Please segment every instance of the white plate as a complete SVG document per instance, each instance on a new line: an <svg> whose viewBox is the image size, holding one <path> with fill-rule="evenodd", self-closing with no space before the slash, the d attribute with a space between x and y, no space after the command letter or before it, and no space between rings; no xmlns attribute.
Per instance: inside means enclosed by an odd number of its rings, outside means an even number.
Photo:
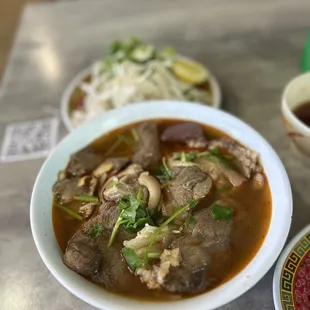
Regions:
<svg viewBox="0 0 310 310"><path fill-rule="evenodd" d="M82 71L74 77L72 81L68 85L65 90L61 99L61 117L66 129L70 132L75 128L73 125L69 116L69 105L71 97L73 93L81 83L84 79L90 76L92 69L92 65ZM210 77L210 84L212 95L212 103L208 106L211 106L217 109L221 107L222 98L221 89L218 81L214 75L209 71Z"/></svg>
<svg viewBox="0 0 310 310"><path fill-rule="evenodd" d="M58 146L45 162L38 175L32 194L30 212L30 219L33 237L38 250L46 266L59 282L71 292L83 300L96 307L107 310L155 310L159 309L172 310L186 310L190 309L201 310L210 310L221 306L231 301L247 291L261 279L274 263L280 253L285 242L290 228L292 211L292 197L290 185L286 172L279 158L265 139L248 125L230 114L200 104L166 101L158 110L158 101L125 106L116 110L109 111L71 132ZM168 302L153 302L133 299L120 295L113 294L93 284L67 268L62 261L62 255L55 238L52 220L52 193L51 188L56 180L58 171L65 167L71 154L84 147L100 136L117 128L139 121L159 118L187 120L209 125L225 132L246 146L258 152L268 180L272 199L272 215L269 230L261 247L249 264L234 277L227 282L206 293L191 298Z"/></svg>

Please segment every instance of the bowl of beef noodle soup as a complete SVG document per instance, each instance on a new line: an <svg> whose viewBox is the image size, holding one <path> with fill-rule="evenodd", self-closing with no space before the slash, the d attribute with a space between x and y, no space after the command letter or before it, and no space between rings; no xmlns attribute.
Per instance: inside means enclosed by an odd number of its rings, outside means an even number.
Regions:
<svg viewBox="0 0 310 310"><path fill-rule="evenodd" d="M160 307L186 309L214 309L238 297L259 281L274 263L286 240L291 221L292 203L290 184L283 165L269 144L255 131L240 120L224 112L196 104L166 101L134 105L109 112L75 130L61 142L42 167L35 184L31 201L31 224L33 236L40 255L48 268L58 281L79 298L100 309L156 309Z"/></svg>

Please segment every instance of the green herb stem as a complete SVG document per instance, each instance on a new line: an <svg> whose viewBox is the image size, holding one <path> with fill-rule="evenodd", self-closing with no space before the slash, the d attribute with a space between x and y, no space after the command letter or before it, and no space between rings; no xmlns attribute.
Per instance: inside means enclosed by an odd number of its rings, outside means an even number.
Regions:
<svg viewBox="0 0 310 310"><path fill-rule="evenodd" d="M109 240L108 247L110 247L113 243L116 236L119 228L120 226L120 225L124 224L129 221L128 220L124 220L120 217L119 217L113 229Z"/></svg>
<svg viewBox="0 0 310 310"><path fill-rule="evenodd" d="M162 253L159 253L151 252L147 254L147 258L154 259L156 259L160 258L161 254Z"/></svg>
<svg viewBox="0 0 310 310"><path fill-rule="evenodd" d="M145 263L147 260L149 251L154 244L158 236L167 225L171 222L177 217L185 211L190 207L190 204L186 204L186 205L177 210L172 216L171 216L159 227L157 229L153 235L147 247L145 257L144 256Z"/></svg>
<svg viewBox="0 0 310 310"><path fill-rule="evenodd" d="M77 196L74 196L73 199L76 200L80 201L93 202L99 202L99 201L98 197L86 195L81 195Z"/></svg>
<svg viewBox="0 0 310 310"><path fill-rule="evenodd" d="M119 181L115 180L117 181L114 181L108 184L106 188L109 189L113 187L119 183Z"/></svg>
<svg viewBox="0 0 310 310"><path fill-rule="evenodd" d="M134 129L131 129L131 133L133 137L133 139L137 142L139 142L140 138L138 133L136 129L132 128Z"/></svg>
<svg viewBox="0 0 310 310"><path fill-rule="evenodd" d="M104 155L104 157L108 157L115 149L117 149L118 146L121 145L122 141L120 140L116 140L106 152Z"/></svg>
<svg viewBox="0 0 310 310"><path fill-rule="evenodd" d="M72 210L68 207L60 204L56 202L55 201L55 205L60 209L72 217L80 221L83 221L83 217L74 211Z"/></svg>

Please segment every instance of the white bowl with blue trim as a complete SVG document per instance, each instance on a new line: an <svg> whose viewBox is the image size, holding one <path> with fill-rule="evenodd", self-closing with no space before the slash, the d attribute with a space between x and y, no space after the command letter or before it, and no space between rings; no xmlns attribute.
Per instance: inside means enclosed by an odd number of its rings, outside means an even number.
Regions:
<svg viewBox="0 0 310 310"><path fill-rule="evenodd" d="M165 101L158 110L158 102L141 103L110 111L76 129L63 140L45 162L38 175L32 194L30 212L31 229L35 243L44 263L57 280L72 293L86 302L100 309L111 310L153 310L161 308L167 310L186 310L190 309L201 310L209 310L217 308L233 300L247 291L263 277L274 263L283 248L291 225L292 207L292 197L290 185L286 172L277 154L263 137L248 125L230 114L199 104ZM212 126L226 133L246 146L258 152L269 183L272 200L272 215L269 230L261 247L248 265L230 280L210 291L194 297L170 302L165 301L153 302L133 299L107 291L80 276L66 267L63 263L61 253L55 237L52 220L52 187L57 177L57 172L64 168L71 154L84 147L97 138L117 128L140 121L159 118L174 119L193 121Z"/></svg>

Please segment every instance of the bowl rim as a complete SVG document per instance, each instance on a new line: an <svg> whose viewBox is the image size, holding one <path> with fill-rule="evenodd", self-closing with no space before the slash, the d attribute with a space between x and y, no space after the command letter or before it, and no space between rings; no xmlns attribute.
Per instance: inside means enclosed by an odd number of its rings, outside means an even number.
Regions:
<svg viewBox="0 0 310 310"><path fill-rule="evenodd" d="M310 79L310 72L307 72L296 76L287 83L282 94L281 109L283 115L291 124L296 129L303 133L302 134L306 136L310 136L310 128L306 125L294 114L292 110L289 106L287 100L288 93L290 92L292 87L293 87L298 83L300 83L300 80L306 79Z"/></svg>
<svg viewBox="0 0 310 310"><path fill-rule="evenodd" d="M99 63L101 61L96 61L91 65L85 68L81 71L75 76L73 78L66 87L61 97L60 104L60 110L61 118L68 132L70 132L76 128L73 126L68 113L70 100L73 93L81 82L83 80L90 75L92 70L93 66ZM222 103L222 93L221 88L219 82L213 73L205 66L209 73L210 79L210 83L213 94L212 97L212 102L210 106L219 109ZM181 55L182 57L192 59L188 57ZM157 101L166 101L166 99L161 100L156 100ZM147 102L155 101L155 100L151 100Z"/></svg>
<svg viewBox="0 0 310 310"><path fill-rule="evenodd" d="M89 304L101 309L116 309L120 310L129 309L141 310L146 308L154 310L163 305L167 310L174 310L176 306L183 310L193 306L200 310L210 310L221 306L235 299L253 287L267 272L275 262L285 243L290 229L293 206L292 201L292 194L289 180L284 167L278 156L266 140L257 132L244 122L228 113L195 103L187 103L168 100L162 110L158 110L158 101L131 105L105 113L76 129L63 140L45 161L37 177L32 194L30 208L30 218L32 234L39 253L46 266L58 281L72 293ZM83 134L89 133L86 140L69 153L71 153L87 144L101 135L119 127L142 120L156 119L173 118L183 120L191 120L209 125L220 129L247 146L252 141L264 151L266 158L262 158L264 168L268 178L273 202L271 222L263 244L253 258L240 272L227 282L206 293L187 299L165 302L152 302L141 300L135 300L121 295L117 295L100 288L100 299L98 295L98 286L96 292L93 284L71 271L62 264L62 267L56 267L50 252L51 245L45 243L42 233L42 226L38 219L42 200L40 196L44 190L44 178L48 178L48 174L54 171L56 179L55 170L52 166L54 162L64 151L71 141L80 142L83 138ZM274 215L274 198L283 202L281 214ZM275 176L269 175L266 169L266 164L276 170ZM120 118L127 119L129 114L134 118L120 125ZM108 121L111 128L97 132L102 126L107 126ZM226 118L227 131L221 128ZM245 136L241 139L236 137L238 132ZM220 117L224 121L217 126ZM280 187L273 192L272 186ZM62 168L66 160L62 159ZM74 276L74 281L69 279ZM204 121L205 117L210 119ZM254 269L253 273L248 272ZM59 249L57 255L60 256Z"/></svg>

